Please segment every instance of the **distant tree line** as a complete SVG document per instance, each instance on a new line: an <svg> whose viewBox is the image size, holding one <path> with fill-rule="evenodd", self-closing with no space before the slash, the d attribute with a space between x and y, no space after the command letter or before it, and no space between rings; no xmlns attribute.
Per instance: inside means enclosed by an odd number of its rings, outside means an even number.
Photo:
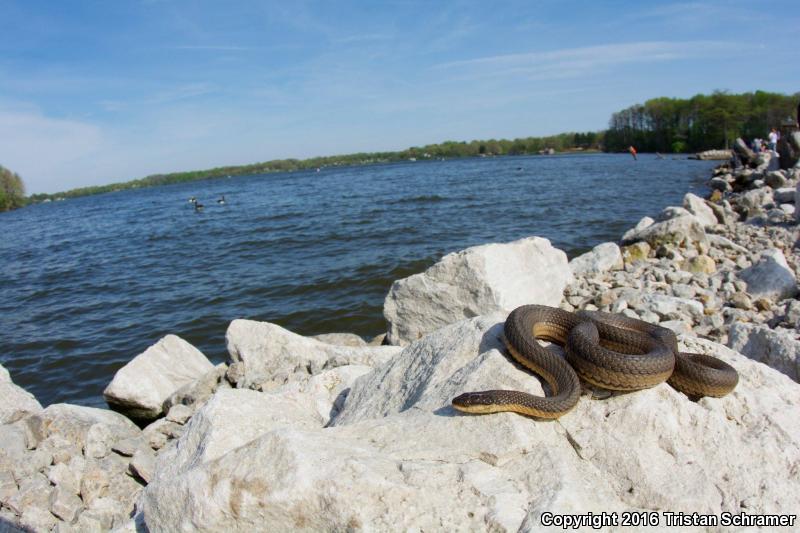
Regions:
<svg viewBox="0 0 800 533"><path fill-rule="evenodd" d="M70 198L130 189L233 176L305 170L328 167L395 162L399 161L478 156L493 156L535 154L542 150L551 148L558 151L600 149L603 133L589 132L585 133L567 133L546 137L532 137L520 139L461 142L451 141L419 147L412 147L402 151L363 153L309 158L304 160L294 159L281 159L247 165L220 167L209 169L153 175L122 183L78 188L55 194L38 194L30 196L31 201L40 202L47 199Z"/></svg>
<svg viewBox="0 0 800 533"><path fill-rule="evenodd" d="M30 197L33 202L59 198L68 198L121 190L232 176L294 171L348 165L360 165L401 161L447 158L537 154L550 149L559 152L593 150L612 152L625 151L631 144L641 152L663 152L686 153L731 146L736 137L766 137L769 129L794 116L800 93L790 95L757 91L753 93L733 94L721 92L684 99L662 97L649 100L613 114L606 131L578 133L573 132L543 137L462 141L447 141L394 152L360 153L304 159L283 159L244 165L153 175L127 182L80 188L56 194L37 194ZM5 192L2 201L8 202L9 193ZM20 196L16 194L14 202L18 205Z"/></svg>
<svg viewBox="0 0 800 533"><path fill-rule="evenodd" d="M766 138L771 127L778 127L787 120L792 122L800 93L789 95L759 91L753 93L733 94L718 91L710 95L696 95L689 99L667 98L655 98L615 113L611 117L605 136L605 150L612 152L622 151L631 145L644 152L695 152L719 148L730 148L737 137L752 138Z"/></svg>
<svg viewBox="0 0 800 533"><path fill-rule="evenodd" d="M25 196L25 187L21 177L17 174L0 165L0 211L5 211L21 207L27 204L28 200Z"/></svg>

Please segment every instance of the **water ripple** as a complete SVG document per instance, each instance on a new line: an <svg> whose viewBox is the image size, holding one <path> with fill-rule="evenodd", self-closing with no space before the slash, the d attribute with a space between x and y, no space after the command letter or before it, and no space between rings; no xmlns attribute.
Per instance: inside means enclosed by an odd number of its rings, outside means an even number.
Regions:
<svg viewBox="0 0 800 533"><path fill-rule="evenodd" d="M424 270L444 254L475 245L541 235L573 256L604 240L615 240L643 215L652 215L668 204L679 204L685 191L701 186L713 163L661 160L643 154L635 164L626 156L589 155L572 157L521 157L409 163L213 180L128 191L40 205L0 215L0 357L15 381L35 394L43 404L65 401L87 405L103 405L101 393L117 369L168 333L181 335L217 363L226 357L225 331L233 318L267 319L305 335L348 330L369 337L384 331L381 305L393 281ZM186 199L195 196L207 207L197 214ZM224 194L228 203L219 206L215 200Z"/></svg>

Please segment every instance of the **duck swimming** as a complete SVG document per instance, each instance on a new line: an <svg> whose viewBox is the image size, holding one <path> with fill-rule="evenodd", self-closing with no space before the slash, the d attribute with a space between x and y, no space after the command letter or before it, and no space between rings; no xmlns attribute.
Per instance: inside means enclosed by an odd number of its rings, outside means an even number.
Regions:
<svg viewBox="0 0 800 533"><path fill-rule="evenodd" d="M221 196L217 201L218 204L222 205L226 203L224 195L221 195Z"/></svg>
<svg viewBox="0 0 800 533"><path fill-rule="evenodd" d="M193 202L195 211L199 212L200 210L201 212L204 207L204 205L196 201Z"/></svg>

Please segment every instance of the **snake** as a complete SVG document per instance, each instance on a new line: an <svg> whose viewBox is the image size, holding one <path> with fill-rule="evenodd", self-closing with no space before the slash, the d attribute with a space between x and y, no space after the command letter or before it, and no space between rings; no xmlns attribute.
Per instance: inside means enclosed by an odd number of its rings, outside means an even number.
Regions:
<svg viewBox="0 0 800 533"><path fill-rule="evenodd" d="M476 414L484 414L509 411L537 418L556 419L571 411L579 400L582 380L596 387L614 391L632 391L648 389L665 381L694 400L704 396L721 397L731 392L738 383L738 373L732 366L717 358L708 355L680 352L675 333L669 329L624 315L597 311L570 312L562 309L541 305L524 305L513 310L505 321L502 338L507 350L515 361L543 378L552 392L545 397L514 390L494 390L461 394L452 400L452 406L459 411ZM540 345L537 338L564 346L566 358L561 357Z"/></svg>

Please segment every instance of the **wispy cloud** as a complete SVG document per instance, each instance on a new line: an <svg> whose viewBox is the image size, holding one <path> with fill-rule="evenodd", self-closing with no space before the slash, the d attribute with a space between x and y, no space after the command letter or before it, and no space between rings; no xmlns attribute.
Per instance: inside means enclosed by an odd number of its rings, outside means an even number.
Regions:
<svg viewBox="0 0 800 533"><path fill-rule="evenodd" d="M147 97L138 99L124 100L101 100L99 104L105 111L115 112L137 106L148 106L161 105L195 98L217 92L217 87L212 84L204 82L183 84L165 88L158 91Z"/></svg>
<svg viewBox="0 0 800 533"><path fill-rule="evenodd" d="M74 120L49 117L32 107L28 106L23 109L6 110L0 107L0 159L4 165L21 175L32 193L58 189L57 177L64 178L64 167L68 167L76 160L98 152L104 141L101 129L90 123Z"/></svg>
<svg viewBox="0 0 800 533"><path fill-rule="evenodd" d="M735 44L721 41L700 41L684 42L649 41L643 42L621 43L535 52L491 56L436 64L431 69L459 72L475 78L507 76L530 76L539 79L573 77L602 68L638 62L647 63L730 53Z"/></svg>
<svg viewBox="0 0 800 533"><path fill-rule="evenodd" d="M254 49L254 47L234 45L179 45L175 46L168 46L167 49L192 51L249 51Z"/></svg>

